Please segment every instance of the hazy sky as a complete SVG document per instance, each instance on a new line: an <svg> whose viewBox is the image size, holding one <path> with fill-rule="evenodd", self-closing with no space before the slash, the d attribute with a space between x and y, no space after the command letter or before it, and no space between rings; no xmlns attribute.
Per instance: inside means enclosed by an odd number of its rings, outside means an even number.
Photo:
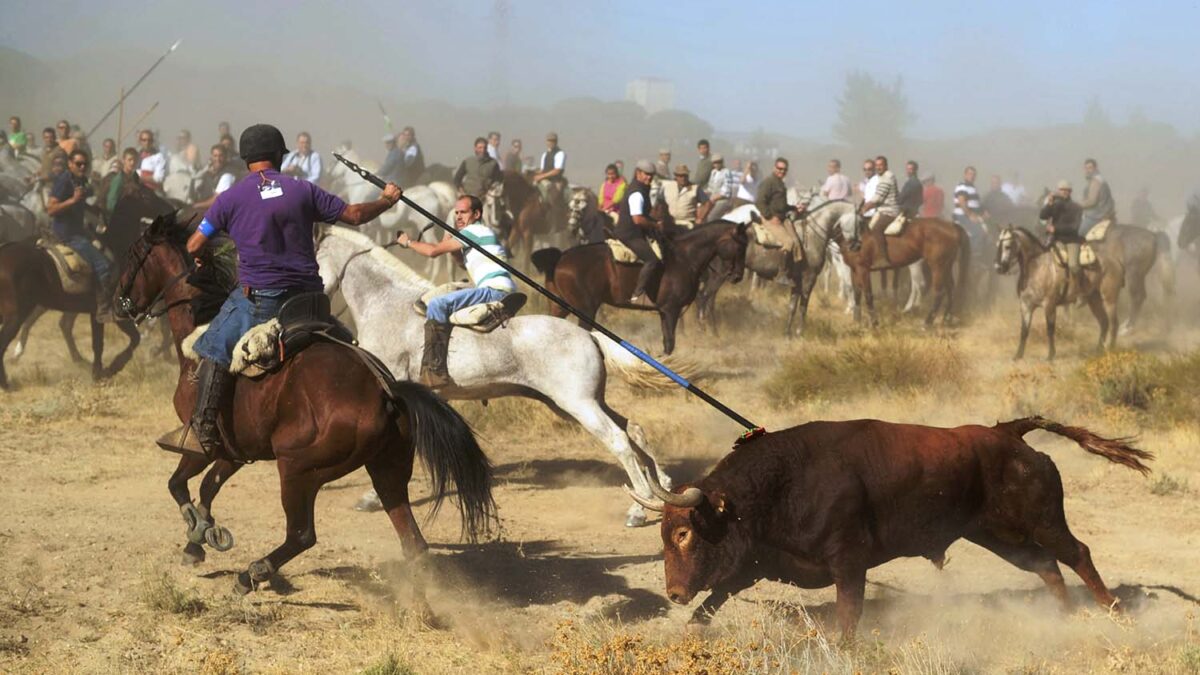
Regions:
<svg viewBox="0 0 1200 675"><path fill-rule="evenodd" d="M870 3L728 2L661 2L473 1L301 3L277 2L15 1L6 1L0 43L45 59L123 48L146 51L148 64L178 36L185 42L160 72L167 76L171 62L226 69L229 77L293 79L298 87L318 89L321 82L338 81L397 98L442 98L456 104L485 105L507 100L540 105L570 96L623 99L626 81L643 75L674 80L678 107L691 110L724 131L772 130L818 140L828 139L845 73L858 67L888 82L901 75L917 119L914 136L943 137L993 128L1079 121L1089 99L1096 96L1117 123L1138 111L1192 134L1200 130L1200 52L1194 37L1200 14L1197 3L890 2L875 8ZM498 18L500 5L508 5L507 32ZM139 72L114 74L114 81L132 81Z"/></svg>

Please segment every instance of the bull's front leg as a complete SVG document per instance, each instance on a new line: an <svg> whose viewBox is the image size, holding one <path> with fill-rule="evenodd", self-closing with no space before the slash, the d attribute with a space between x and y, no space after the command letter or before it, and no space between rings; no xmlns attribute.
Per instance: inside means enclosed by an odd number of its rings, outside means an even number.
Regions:
<svg viewBox="0 0 1200 675"><path fill-rule="evenodd" d="M726 580L715 585L710 594L694 611L688 622L688 629L692 629L706 626L710 623L715 612L734 595L752 586L758 581L759 577L751 574L742 574Z"/></svg>
<svg viewBox="0 0 1200 675"><path fill-rule="evenodd" d="M834 581L837 593L836 607L842 642L853 642L858 621L861 617L865 596L866 569L858 566L835 570Z"/></svg>

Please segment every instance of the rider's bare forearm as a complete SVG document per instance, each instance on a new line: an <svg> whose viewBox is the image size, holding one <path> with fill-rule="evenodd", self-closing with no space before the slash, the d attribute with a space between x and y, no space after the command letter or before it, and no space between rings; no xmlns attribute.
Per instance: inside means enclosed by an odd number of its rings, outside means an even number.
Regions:
<svg viewBox="0 0 1200 675"><path fill-rule="evenodd" d="M381 198L376 201L347 205L338 219L341 223L353 226L357 226L373 221L389 209L394 204L387 199Z"/></svg>

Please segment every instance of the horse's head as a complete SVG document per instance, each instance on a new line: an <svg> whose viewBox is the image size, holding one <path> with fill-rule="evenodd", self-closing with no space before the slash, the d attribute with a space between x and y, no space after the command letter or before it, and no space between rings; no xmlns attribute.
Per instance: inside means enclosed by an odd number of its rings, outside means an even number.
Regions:
<svg viewBox="0 0 1200 675"><path fill-rule="evenodd" d="M1017 239L1016 231L1011 223L1002 229L997 239L995 261L995 270L1001 274L1007 274L1016 258L1020 244Z"/></svg>
<svg viewBox="0 0 1200 675"><path fill-rule="evenodd" d="M751 223L741 223L729 228L729 230L721 235L717 243L717 256L727 265L728 273L728 278L733 284L741 281L744 275L747 251L750 238L748 231L751 226Z"/></svg>
<svg viewBox="0 0 1200 675"><path fill-rule="evenodd" d="M650 217L661 224L662 228L665 232L670 232L674 230L676 223L664 198L660 195L659 199L651 206Z"/></svg>
<svg viewBox="0 0 1200 675"><path fill-rule="evenodd" d="M596 204L596 196L589 188L575 188L572 192L568 205L569 215L567 224L573 228L578 226L590 206Z"/></svg>
<svg viewBox="0 0 1200 675"><path fill-rule="evenodd" d="M156 217L145 231L131 246L122 267L114 301L115 312L119 318L139 322L149 317L160 315L166 308L156 307L168 291L191 271L191 263L186 251L187 229L176 222L176 213L172 211Z"/></svg>
<svg viewBox="0 0 1200 675"><path fill-rule="evenodd" d="M494 229L502 229L504 217L509 210L505 193L504 181L500 180L492 183L484 195L483 202L483 219L486 224Z"/></svg>
<svg viewBox="0 0 1200 675"><path fill-rule="evenodd" d="M1189 203L1187 210L1180 227L1177 243L1180 249L1186 249L1200 237L1200 197L1192 199Z"/></svg>

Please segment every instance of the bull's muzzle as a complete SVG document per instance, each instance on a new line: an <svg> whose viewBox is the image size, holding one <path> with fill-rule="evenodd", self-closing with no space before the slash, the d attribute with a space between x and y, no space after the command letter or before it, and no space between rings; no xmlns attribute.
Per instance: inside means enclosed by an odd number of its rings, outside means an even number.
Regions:
<svg viewBox="0 0 1200 675"><path fill-rule="evenodd" d="M667 589L667 595L670 601L674 603L684 605L689 603L695 597L695 592L689 590L681 586L669 586Z"/></svg>

